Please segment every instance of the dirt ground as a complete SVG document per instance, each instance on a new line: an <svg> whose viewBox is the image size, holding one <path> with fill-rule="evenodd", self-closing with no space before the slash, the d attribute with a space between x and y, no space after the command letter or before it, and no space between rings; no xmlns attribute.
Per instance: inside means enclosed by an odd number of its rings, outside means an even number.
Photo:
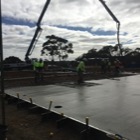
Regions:
<svg viewBox="0 0 140 140"><path fill-rule="evenodd" d="M16 104L8 104L7 100L5 100L5 110L6 120L6 124L8 127L8 131L6 134L8 140L81 140L81 138L80 133L76 132L72 129L68 127L59 128L58 129L55 121L41 121L41 116L38 114L34 114L29 112L28 109L22 108L23 109L18 109ZM0 116L0 123L2 122L1 115ZM0 115L1 113L1 106L0 107ZM98 78L102 78L100 75ZM1 100L0 103L1 104Z"/></svg>
<svg viewBox="0 0 140 140"><path fill-rule="evenodd" d="M5 111L6 119L6 125L8 126L7 139L10 140L80 140L80 135L75 132L69 128L67 127L61 128L57 128L56 122L52 120L47 121L43 121L41 120L41 116L38 114L30 113L27 109L23 108L24 109L18 109L16 105L17 104L8 104L7 100L6 102L5 100L5 107L6 113Z"/></svg>

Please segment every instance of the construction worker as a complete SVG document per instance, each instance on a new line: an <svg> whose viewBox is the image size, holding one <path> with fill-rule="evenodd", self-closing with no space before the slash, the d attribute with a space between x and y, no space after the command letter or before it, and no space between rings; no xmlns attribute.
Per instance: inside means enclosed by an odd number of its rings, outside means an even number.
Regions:
<svg viewBox="0 0 140 140"><path fill-rule="evenodd" d="M35 72L38 67L38 60L36 60L38 59L34 60L32 64L33 64L33 69Z"/></svg>
<svg viewBox="0 0 140 140"><path fill-rule="evenodd" d="M44 63L42 59L38 60L40 61L36 60L34 61L33 64L33 69L35 72L35 82L37 83L39 81L43 81L43 75Z"/></svg>
<svg viewBox="0 0 140 140"><path fill-rule="evenodd" d="M105 59L101 59L101 73L105 74L106 72L106 60Z"/></svg>
<svg viewBox="0 0 140 140"><path fill-rule="evenodd" d="M44 62L41 58L38 63L38 68L39 76L39 80L43 81L44 80L43 77L44 64Z"/></svg>
<svg viewBox="0 0 140 140"><path fill-rule="evenodd" d="M108 59L106 63L107 67L107 70L110 74L111 70L111 63L109 59Z"/></svg>
<svg viewBox="0 0 140 140"><path fill-rule="evenodd" d="M119 74L120 72L120 66L121 64L119 60L117 58L114 63L115 67L115 74Z"/></svg>
<svg viewBox="0 0 140 140"><path fill-rule="evenodd" d="M37 83L39 75L39 63L37 59L33 62L33 68L35 76L34 78L35 82L36 83Z"/></svg>
<svg viewBox="0 0 140 140"><path fill-rule="evenodd" d="M85 59L84 59L80 61L76 69L77 69L78 77L78 84L79 84L84 82L83 77L83 72L85 72L85 61L84 63Z"/></svg>
<svg viewBox="0 0 140 140"><path fill-rule="evenodd" d="M41 72L44 68L44 62L41 58L39 61L39 69Z"/></svg>

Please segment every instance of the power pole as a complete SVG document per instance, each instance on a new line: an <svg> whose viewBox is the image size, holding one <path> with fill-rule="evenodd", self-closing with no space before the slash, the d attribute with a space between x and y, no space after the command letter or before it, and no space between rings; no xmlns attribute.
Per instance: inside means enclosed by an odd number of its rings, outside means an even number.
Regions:
<svg viewBox="0 0 140 140"><path fill-rule="evenodd" d="M2 19L1 4L1 0L0 1L0 73L1 71L0 76L0 93L1 105L1 109L2 113L1 111L2 117L2 124L5 125L5 110L4 95L4 74L3 59L3 46L2 31Z"/></svg>

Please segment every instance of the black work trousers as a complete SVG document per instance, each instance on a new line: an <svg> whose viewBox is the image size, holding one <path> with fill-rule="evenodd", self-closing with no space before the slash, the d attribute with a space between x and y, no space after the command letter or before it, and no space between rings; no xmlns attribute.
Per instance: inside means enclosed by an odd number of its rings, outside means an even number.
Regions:
<svg viewBox="0 0 140 140"><path fill-rule="evenodd" d="M77 71L78 75L78 81L77 81L79 84L84 82L83 73L83 71L81 70L79 70Z"/></svg>
<svg viewBox="0 0 140 140"><path fill-rule="evenodd" d="M35 73L35 83L40 82L38 81L43 81L44 80L43 73L43 68L36 68Z"/></svg>

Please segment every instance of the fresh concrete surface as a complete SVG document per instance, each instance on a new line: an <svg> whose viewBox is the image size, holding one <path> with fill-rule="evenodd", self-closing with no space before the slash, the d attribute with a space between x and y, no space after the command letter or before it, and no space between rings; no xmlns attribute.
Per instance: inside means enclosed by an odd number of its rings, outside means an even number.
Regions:
<svg viewBox="0 0 140 140"><path fill-rule="evenodd" d="M63 113L67 116L76 120L84 123L86 117L89 117L89 124L94 127L110 132L119 134L123 136L132 140L139 140L140 138L139 129L140 131L140 113L139 109L140 105L140 75L133 75L135 76L130 76L118 78L105 79L101 80L97 80L85 81L87 82L79 86L75 83L60 83L53 85L22 87L8 89L4 92L13 96L17 96L17 93L19 93L21 99L29 101L29 98L32 98L33 102L34 103L45 108L49 108L50 101L53 101L51 110L59 113ZM60 108L55 108L55 106L63 106Z"/></svg>

